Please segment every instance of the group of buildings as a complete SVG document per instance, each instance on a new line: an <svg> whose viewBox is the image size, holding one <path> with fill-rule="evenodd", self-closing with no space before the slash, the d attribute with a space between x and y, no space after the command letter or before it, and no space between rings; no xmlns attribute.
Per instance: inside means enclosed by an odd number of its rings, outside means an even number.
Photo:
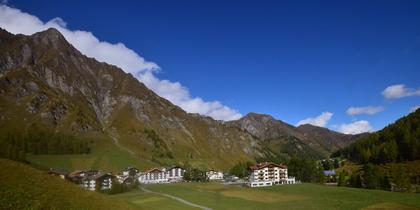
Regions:
<svg viewBox="0 0 420 210"><path fill-rule="evenodd" d="M63 171L54 169L50 169L49 173L70 181L84 188L91 190L106 190L111 189L112 185L116 182L127 185L133 185L137 183L146 184L169 183L184 181L184 177L186 170L181 167L173 166L174 167L162 168L153 168L144 172L140 172L137 168L131 167L126 168L116 175L109 173L105 173L99 170L77 171L70 173L66 173ZM250 167L250 174L246 183L251 187L259 187L270 186L280 184L294 184L296 181L294 177L288 177L287 168L285 165L266 162L264 163L260 163ZM232 180L232 177L238 178L224 173L220 171L210 170L205 173L208 180Z"/></svg>

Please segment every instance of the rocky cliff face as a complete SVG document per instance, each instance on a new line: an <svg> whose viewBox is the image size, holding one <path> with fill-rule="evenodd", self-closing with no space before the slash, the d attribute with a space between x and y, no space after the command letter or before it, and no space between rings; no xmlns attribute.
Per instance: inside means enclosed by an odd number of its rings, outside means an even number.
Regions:
<svg viewBox="0 0 420 210"><path fill-rule="evenodd" d="M33 127L40 127L58 132L65 132L77 135L93 135L110 138L117 146L126 148L129 152L141 159L146 159L156 161L160 159L170 159L181 162L191 159L191 161L206 164L210 167L226 168L239 161L248 160L261 155L258 140L248 133L231 127L207 117L188 113L152 92L131 75L114 66L96 61L83 55L67 42L61 34L54 28L31 36L13 35L4 30L0 31L0 102L3 106L0 110L0 131L4 133L11 130L18 132L29 130ZM151 135L150 131L158 135Z"/></svg>

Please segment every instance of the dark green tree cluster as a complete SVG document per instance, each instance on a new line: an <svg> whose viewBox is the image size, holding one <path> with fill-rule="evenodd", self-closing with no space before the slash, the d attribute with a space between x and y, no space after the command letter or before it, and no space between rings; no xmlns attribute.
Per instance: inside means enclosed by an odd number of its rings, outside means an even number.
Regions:
<svg viewBox="0 0 420 210"><path fill-rule="evenodd" d="M338 159L325 159L321 161L322 166L324 170L332 170L340 167L340 164Z"/></svg>
<svg viewBox="0 0 420 210"><path fill-rule="evenodd" d="M108 192L110 194L117 194L129 191L130 189L130 187L124 184L118 182L117 180L113 180L113 182L111 188ZM99 190L98 188L97 191Z"/></svg>
<svg viewBox="0 0 420 210"><path fill-rule="evenodd" d="M10 133L4 136L0 137L0 156L2 157L20 161L24 161L26 153L37 154L85 154L90 152L87 139L78 138L76 137L59 133L51 133L39 131L35 131L22 134Z"/></svg>
<svg viewBox="0 0 420 210"><path fill-rule="evenodd" d="M334 157L340 156L361 163L375 163L375 164L406 161L420 159L420 108L418 110L402 118L378 132L372 134L356 142L345 148L339 150L332 155Z"/></svg>
<svg viewBox="0 0 420 210"><path fill-rule="evenodd" d="M187 181L202 182L207 182L208 180L206 173L207 172L194 168L188 168L184 173L183 179Z"/></svg>
<svg viewBox="0 0 420 210"><path fill-rule="evenodd" d="M390 188L390 182L388 177L378 166L369 163L369 164L364 165L362 169L357 173L351 175L348 185L348 186L360 188L376 189L389 190Z"/></svg>
<svg viewBox="0 0 420 210"><path fill-rule="evenodd" d="M323 168L321 164L317 164L315 161L308 159L300 158L296 156L293 156L287 165L288 167L288 175L294 177L298 180L304 182L309 182L322 183L325 181L325 177L323 173Z"/></svg>
<svg viewBox="0 0 420 210"><path fill-rule="evenodd" d="M248 168L254 164L251 162L240 162L235 165L229 170L229 173L238 177L241 178L248 176L250 172Z"/></svg>

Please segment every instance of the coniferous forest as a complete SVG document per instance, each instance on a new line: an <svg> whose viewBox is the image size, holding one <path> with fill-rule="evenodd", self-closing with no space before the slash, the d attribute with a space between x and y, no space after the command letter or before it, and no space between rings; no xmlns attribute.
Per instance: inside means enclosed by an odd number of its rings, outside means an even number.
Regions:
<svg viewBox="0 0 420 210"><path fill-rule="evenodd" d="M0 145L0 157L8 158L13 160L24 161L26 160L26 154L86 154L90 152L89 143L87 139L77 137L60 133L55 133L40 131L33 131L22 134L12 133L8 133L7 135L1 136Z"/></svg>
<svg viewBox="0 0 420 210"><path fill-rule="evenodd" d="M382 130L372 134L356 142L345 148L339 150L332 155L332 157L343 157L355 162L362 163L372 163L376 164L397 162L419 160L420 158L420 109L416 109L418 110L398 120L393 124L386 127Z"/></svg>

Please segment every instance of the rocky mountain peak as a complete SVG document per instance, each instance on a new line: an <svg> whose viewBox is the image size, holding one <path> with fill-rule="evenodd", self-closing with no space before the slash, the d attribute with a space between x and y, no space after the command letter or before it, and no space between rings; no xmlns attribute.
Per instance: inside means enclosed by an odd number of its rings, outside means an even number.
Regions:
<svg viewBox="0 0 420 210"><path fill-rule="evenodd" d="M263 114L251 112L249 113L239 120L253 120L264 121L268 121L275 120L271 115Z"/></svg>
<svg viewBox="0 0 420 210"><path fill-rule="evenodd" d="M65 38L57 29L53 28L52 28L47 29L47 30L33 34L32 36L34 39L34 40L39 42L45 45L52 47L56 49L60 47L66 47L70 46L70 45Z"/></svg>

